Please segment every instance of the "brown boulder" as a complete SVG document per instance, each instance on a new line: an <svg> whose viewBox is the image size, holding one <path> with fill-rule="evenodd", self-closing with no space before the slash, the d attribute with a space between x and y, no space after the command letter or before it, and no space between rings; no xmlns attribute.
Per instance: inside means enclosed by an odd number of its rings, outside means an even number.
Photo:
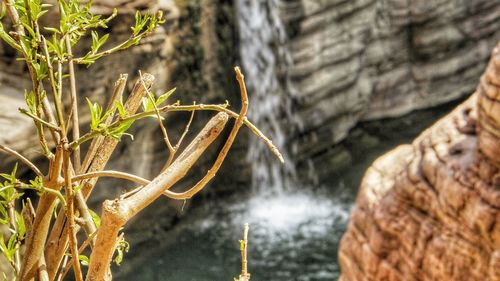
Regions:
<svg viewBox="0 0 500 281"><path fill-rule="evenodd" d="M348 228L342 239L339 254L342 271L341 281L372 280L500 280L500 74L500 43L494 50L488 67L475 94L451 113L421 134L411 145L403 145L381 157L370 167L364 176Z"/></svg>

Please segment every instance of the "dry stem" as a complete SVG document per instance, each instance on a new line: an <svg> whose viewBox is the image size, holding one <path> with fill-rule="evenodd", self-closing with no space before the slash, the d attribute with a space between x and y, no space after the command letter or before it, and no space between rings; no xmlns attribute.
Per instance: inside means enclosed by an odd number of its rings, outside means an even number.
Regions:
<svg viewBox="0 0 500 281"><path fill-rule="evenodd" d="M72 119L72 134L73 140L79 139L80 135L79 129L78 108L76 89L75 73L72 54L72 48L69 36L65 36L66 42L66 47L69 57L68 65L69 67L69 73L70 87L71 97ZM80 158L80 148L78 147L73 150L73 166L75 171L80 171L80 167L81 163Z"/></svg>
<svg viewBox="0 0 500 281"><path fill-rule="evenodd" d="M65 190L67 199L66 214L67 221L69 222L69 239L70 249L73 259L73 267L76 281L83 281L83 276L78 258L78 242L76 237L74 216L74 195L72 183L71 178L71 170L69 165L70 157L69 153L65 150L63 161L65 184Z"/></svg>
<svg viewBox="0 0 500 281"><path fill-rule="evenodd" d="M245 223L244 227L243 240L240 240L240 248L242 260L242 271L239 277L239 281L249 281L250 279L250 273L248 273L247 251L248 241L249 224Z"/></svg>
<svg viewBox="0 0 500 281"><path fill-rule="evenodd" d="M219 135L228 119L227 113L220 113L211 119L198 135L191 143L166 171L157 176L154 180L139 191L126 199L106 200L103 205L103 213L101 217L101 226L98 231L96 246L92 252L90 259L90 265L86 281L91 281L104 280L105 276L110 264L119 230L123 225L140 211L151 203L162 194L164 190L168 189L185 175L206 149L215 139Z"/></svg>
<svg viewBox="0 0 500 281"><path fill-rule="evenodd" d="M240 88L240 92L242 103L242 107L239 114L227 139L223 147L219 153L212 167L208 171L206 175L194 186L188 190L184 192L177 194L172 198L176 199L189 199L191 198L205 187L208 182L216 175L226 157L229 150L233 143L236 136L244 121L244 119L248 109L248 100L245 83L244 82L244 77L240 71L239 67L235 67L236 78L239 84ZM170 197L172 195L164 194Z"/></svg>
<svg viewBox="0 0 500 281"><path fill-rule="evenodd" d="M0 145L0 150L5 152L13 156L21 161L25 164L38 176L43 177L43 173L40 171L38 167L25 157L18 152L6 146L2 145Z"/></svg>

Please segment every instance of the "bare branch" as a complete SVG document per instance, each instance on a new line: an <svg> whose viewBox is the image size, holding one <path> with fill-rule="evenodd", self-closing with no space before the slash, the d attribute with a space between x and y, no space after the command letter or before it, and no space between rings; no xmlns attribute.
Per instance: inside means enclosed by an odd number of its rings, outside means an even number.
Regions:
<svg viewBox="0 0 500 281"><path fill-rule="evenodd" d="M69 238L70 249L73 259L73 266L75 278L78 281L83 281L83 276L78 258L78 243L75 230L74 211L74 193L71 178L71 170L69 165L70 159L69 153L66 150L63 157L63 161L66 195L67 199L66 214L67 221L69 222Z"/></svg>
<svg viewBox="0 0 500 281"><path fill-rule="evenodd" d="M236 136L244 121L245 116L248 110L248 100L245 83L244 82L244 77L237 66L235 69L237 79L240 87L240 91L242 103L242 107L239 115L234 124L229 136L214 163L212 167L208 171L206 175L194 186L188 190L184 192L177 194L175 199L187 199L191 198L205 187L208 182L214 177L220 168L229 150L233 143Z"/></svg>
<svg viewBox="0 0 500 281"><path fill-rule="evenodd" d="M109 111L114 112L116 108L116 102L122 98L123 94L126 84L128 76L127 74L120 74L119 79L115 82L114 86L113 93L109 101L105 112ZM94 158L97 151L105 136L100 136L93 139L86 154L81 167L80 173L84 173L88 168L90 164ZM109 125L112 121L113 117L112 115L105 120L105 125Z"/></svg>
<svg viewBox="0 0 500 281"><path fill-rule="evenodd" d="M28 111L22 108L18 108L19 112L33 119L34 119L34 121L39 123L45 126L50 129L54 130L58 132L61 132L61 128L58 127L58 126L48 122L35 115Z"/></svg>
<svg viewBox="0 0 500 281"><path fill-rule="evenodd" d="M171 164L174 158L175 153L177 152L184 139L188 132L191 124L194 118L195 112L197 111L192 111L188 122L184 129L184 130L175 146L173 148L174 152L170 154L168 159L166 163L164 165L161 171L163 171L167 169Z"/></svg>
<svg viewBox="0 0 500 281"><path fill-rule="evenodd" d="M150 183L150 181L138 176L123 172L108 170L110 171L104 170L102 171L96 171L78 175L72 178L72 181L77 182L75 181L80 181L86 179L96 178L101 177L109 177L129 180L130 181L143 185Z"/></svg>
<svg viewBox="0 0 500 281"><path fill-rule="evenodd" d="M72 139L75 140L79 139L80 135L79 126L78 107L76 90L76 86L75 73L72 54L72 48L69 36L65 36L66 49L68 53L69 57L68 65L69 67L69 71L70 87L71 97L72 119ZM73 166L75 171L78 172L80 171L81 162L80 155L80 148L76 147L72 152L73 158Z"/></svg>
<svg viewBox="0 0 500 281"><path fill-rule="evenodd" d="M240 275L238 281L249 281L250 279L250 273L248 273L247 251L248 241L249 224L245 223L244 225L243 240L240 240L240 248L242 260L242 270Z"/></svg>
<svg viewBox="0 0 500 281"><path fill-rule="evenodd" d="M29 160L25 157L16 151L6 146L2 145L0 145L0 150L5 152L18 159L28 166L36 175L42 177L43 179L43 174L36 165Z"/></svg>
<svg viewBox="0 0 500 281"><path fill-rule="evenodd" d="M103 213L101 217L101 226L98 231L96 244L90 258L90 262L88 274L86 280L91 281L104 280L106 273L108 272L116 240L120 228L130 219L160 196L175 183L185 176L188 171L203 153L205 150L215 139L219 135L227 121L228 117L226 113L220 113L213 117L191 143L166 171L162 173L142 189L126 199L116 199L112 201L108 200L103 203Z"/></svg>
<svg viewBox="0 0 500 281"><path fill-rule="evenodd" d="M176 151L175 150L171 143L166 129L164 124L163 124L161 115L150 91L148 90L147 89L147 94L148 98L151 102L153 104L154 110L156 114L159 125L164 138L164 141L169 152L169 157L167 163L172 161ZM142 74L139 70L140 80L143 84L144 86L143 77L142 79Z"/></svg>

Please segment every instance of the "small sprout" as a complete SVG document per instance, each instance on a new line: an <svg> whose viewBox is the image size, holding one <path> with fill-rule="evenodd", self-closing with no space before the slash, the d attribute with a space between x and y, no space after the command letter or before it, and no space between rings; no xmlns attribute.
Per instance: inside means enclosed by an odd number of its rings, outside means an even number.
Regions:
<svg viewBox="0 0 500 281"><path fill-rule="evenodd" d="M78 258L81 264L82 265L84 266L88 266L90 264L90 260L89 257L86 256L81 254Z"/></svg>
<svg viewBox="0 0 500 281"><path fill-rule="evenodd" d="M126 253L129 251L130 247L129 243L122 237L121 238L116 248L116 255L114 259L112 260L114 261L116 265L120 266L123 259L124 253Z"/></svg>
<svg viewBox="0 0 500 281"><path fill-rule="evenodd" d="M98 214L93 211L94 210L89 209L89 212L96 227L99 228L101 224L101 219Z"/></svg>
<svg viewBox="0 0 500 281"><path fill-rule="evenodd" d="M98 33L96 31L92 31L92 47L91 51L93 54L97 53L97 52L100 48L107 40L109 36L109 34L106 34L100 38L99 37Z"/></svg>

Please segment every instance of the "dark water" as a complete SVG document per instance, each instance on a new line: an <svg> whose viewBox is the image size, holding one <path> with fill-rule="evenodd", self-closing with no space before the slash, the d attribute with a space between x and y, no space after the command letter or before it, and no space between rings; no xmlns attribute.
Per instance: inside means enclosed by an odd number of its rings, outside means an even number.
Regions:
<svg viewBox="0 0 500 281"><path fill-rule="evenodd" d="M191 209L165 238L158 239L164 242L136 248L132 243L132 251L126 255L124 265L119 269L114 270L116 280L146 280L207 281L230 280L238 275L240 270L240 254L238 241L241 237L243 225L247 221L250 225L248 253L249 257L249 270L252 275L252 280L261 281L267 280L282 281L336 280L339 275L337 252L340 239L349 219L349 211L353 204L359 183L364 172L374 159L399 144L408 143L421 131L444 113L449 111L453 105L447 105L435 109L417 112L396 120L385 120L363 124L352 131L350 137L339 146L351 155L351 159L347 166L332 174L331 179L325 186L315 186L299 185L270 190L264 185L250 195L244 195L214 199Z"/></svg>

